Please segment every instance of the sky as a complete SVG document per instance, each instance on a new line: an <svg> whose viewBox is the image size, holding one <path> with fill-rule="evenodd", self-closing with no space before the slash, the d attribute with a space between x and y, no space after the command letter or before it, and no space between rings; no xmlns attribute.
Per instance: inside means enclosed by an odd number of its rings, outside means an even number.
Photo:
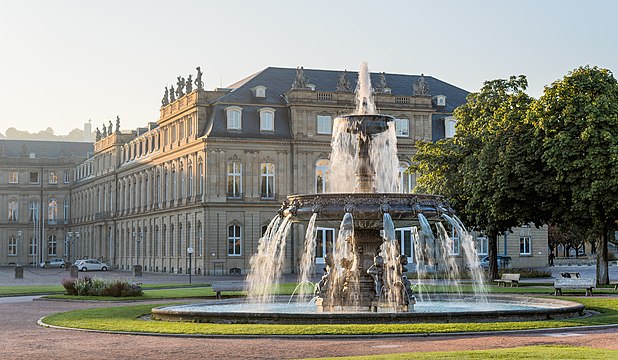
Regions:
<svg viewBox="0 0 618 360"><path fill-rule="evenodd" d="M270 66L357 71L362 61L367 61L372 72L430 75L469 91L478 91L484 81L523 74L529 79L529 95L539 98L544 88L579 66L590 65L618 71L618 27L614 25L618 8L618 1L523 0L513 1L465 0L338 1L264 0L260 1L124 0L89 1L81 0L0 0L0 133L11 127L32 132L52 127L57 135L66 134L91 119L94 128L120 115L122 129L134 129L157 120L165 85L175 84L177 76L195 75L195 66L201 66L206 89L224 87Z"/></svg>

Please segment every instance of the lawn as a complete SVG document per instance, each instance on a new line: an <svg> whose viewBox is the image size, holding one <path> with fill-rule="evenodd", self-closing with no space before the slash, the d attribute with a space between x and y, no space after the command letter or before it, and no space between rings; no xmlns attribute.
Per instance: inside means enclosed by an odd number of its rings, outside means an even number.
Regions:
<svg viewBox="0 0 618 360"><path fill-rule="evenodd" d="M593 360L618 359L618 351L588 347L560 346L527 346L525 347L509 348L485 350L442 352L421 352L367 356L349 357L338 357L337 360L390 360L415 359L425 360L446 359L468 360L481 359L503 359L507 360L516 359L550 359L583 360ZM320 360L335 359L333 358L320 358Z"/></svg>
<svg viewBox="0 0 618 360"><path fill-rule="evenodd" d="M27 285L5 286L0 286L0 297L11 296L25 296L36 295L55 294L49 296L52 297L66 299L76 299L79 297L62 295L64 292L64 286L60 285ZM155 290L158 289L164 289L175 290L179 288L185 289L198 288L204 289L205 285L201 284L143 284L142 288L146 290L151 289ZM104 300L99 297L94 300Z"/></svg>
<svg viewBox="0 0 618 360"><path fill-rule="evenodd" d="M618 299L604 298L564 298L582 303L589 309L599 311L600 315L589 317L558 320L511 322L473 323L449 323L443 324L435 323L413 324L317 324L309 326L305 325L251 324L216 324L179 322L145 321L139 318L149 314L152 307L164 305L144 305L78 310L51 315L42 320L47 324L60 326L111 331L180 334L231 335L364 335L387 334L417 334L514 330L613 324L618 323Z"/></svg>

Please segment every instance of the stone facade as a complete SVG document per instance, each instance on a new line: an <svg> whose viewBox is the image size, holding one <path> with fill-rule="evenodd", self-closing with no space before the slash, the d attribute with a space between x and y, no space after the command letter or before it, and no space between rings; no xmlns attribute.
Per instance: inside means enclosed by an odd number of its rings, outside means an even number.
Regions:
<svg viewBox="0 0 618 360"><path fill-rule="evenodd" d="M287 195L328 191L329 183L342 180L327 178L332 122L338 115L350 113L355 108L354 94L341 84L342 72L322 70L303 70L300 83L297 69L268 68L227 88L207 91L199 87L176 99L164 97L158 121L132 131L107 131L94 143L94 155L66 165L74 168L74 177L63 194L70 197L70 219L57 235L67 240L67 253L56 254L69 260L86 257L99 258L114 267L126 270L139 263L148 272L186 273L189 261L187 248L193 247L192 271L196 274L244 274L248 271L250 257L256 251L259 239ZM372 74L373 84L380 84L375 97L379 112L396 117L398 154L403 168L409 164L417 140L431 141L445 136L445 122L451 121L453 109L464 102L467 92L431 77L393 74ZM296 272L304 240L304 225L295 225L288 241L284 273ZM0 215L4 220L10 196L7 167L2 166L0 177ZM18 228L7 229L2 220L0 263L27 262L7 255L6 239ZM411 191L415 182L414 175L402 174L402 191ZM542 250L545 262L547 241L546 232L532 242ZM356 73L345 73L352 86L356 83ZM515 244L509 239L507 253L513 251ZM19 209L29 201L23 198ZM292 83L304 84L293 88ZM327 239L329 230L322 232ZM530 258L539 257L535 251Z"/></svg>

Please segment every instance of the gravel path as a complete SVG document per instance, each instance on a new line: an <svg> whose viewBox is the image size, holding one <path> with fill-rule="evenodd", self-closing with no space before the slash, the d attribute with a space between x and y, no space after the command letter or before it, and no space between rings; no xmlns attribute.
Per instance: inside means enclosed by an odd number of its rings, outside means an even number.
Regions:
<svg viewBox="0 0 618 360"><path fill-rule="evenodd" d="M618 328L599 330L564 330L551 333L538 333L491 335L446 336L338 339L312 339L250 338L234 339L212 338L188 338L105 334L45 328L36 324L38 319L51 313L76 309L121 305L125 304L64 302L60 301L32 301L32 297L14 298L10 301L0 301L0 359L61 359L74 358L82 360L93 359L181 359L197 358L218 359L274 359L382 354L404 352L445 351L471 349L490 349L532 345L555 344L598 347L618 350Z"/></svg>

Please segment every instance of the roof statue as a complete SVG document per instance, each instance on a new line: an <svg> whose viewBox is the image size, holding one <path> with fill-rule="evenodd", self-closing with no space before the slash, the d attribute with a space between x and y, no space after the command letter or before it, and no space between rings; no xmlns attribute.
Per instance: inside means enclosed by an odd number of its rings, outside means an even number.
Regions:
<svg viewBox="0 0 618 360"><path fill-rule="evenodd" d="M177 79L178 80L177 83L176 94L178 99L180 99L184 95L185 79L180 76L178 76Z"/></svg>
<svg viewBox="0 0 618 360"><path fill-rule="evenodd" d="M351 92L351 87L347 74L347 70L344 70L344 72L340 74L337 85L336 90L338 92Z"/></svg>
<svg viewBox="0 0 618 360"><path fill-rule="evenodd" d="M420 78L413 85L413 96L426 96L430 95L429 92L430 91L429 86L425 80L424 78L424 74L421 74Z"/></svg>
<svg viewBox="0 0 618 360"><path fill-rule="evenodd" d="M106 127L105 123L103 123L101 133L102 138L106 137L107 134Z"/></svg>
<svg viewBox="0 0 618 360"><path fill-rule="evenodd" d="M204 84L202 80L202 76L203 74L199 65L197 68L196 66L197 74L194 84L196 85L196 86L198 90L203 90L204 88Z"/></svg>
<svg viewBox="0 0 618 360"><path fill-rule="evenodd" d="M21 149L21 156L24 157L28 157L28 149L26 144L22 144Z"/></svg>
<svg viewBox="0 0 618 360"><path fill-rule="evenodd" d="M119 115L117 115L116 122L116 127L115 132L118 134L120 134L120 119Z"/></svg>
<svg viewBox="0 0 618 360"><path fill-rule="evenodd" d="M301 66L296 69L296 76L294 81L292 85L292 89L306 89L308 88L306 80L304 73L304 70L302 66Z"/></svg>
<svg viewBox="0 0 618 360"><path fill-rule="evenodd" d="M96 138L95 136L96 141L102 140L101 139L101 133L98 127L96 129Z"/></svg>
<svg viewBox="0 0 618 360"><path fill-rule="evenodd" d="M165 106L169 104L169 91L166 85L165 90L165 92L161 104L162 102L162 106Z"/></svg>
<svg viewBox="0 0 618 360"><path fill-rule="evenodd" d="M379 81L377 85L376 90L377 92L382 93L387 89L387 84L385 74L383 71L380 75Z"/></svg>
<svg viewBox="0 0 618 360"><path fill-rule="evenodd" d="M185 83L185 90L187 94L193 91L193 83L192 76L193 75L189 74L187 79Z"/></svg>
<svg viewBox="0 0 618 360"><path fill-rule="evenodd" d="M112 126L112 122L113 121L109 120L109 123L107 132L108 136L112 134L113 124Z"/></svg>
<svg viewBox="0 0 618 360"><path fill-rule="evenodd" d="M176 100L173 85L170 86L169 97L169 102L171 103L175 101Z"/></svg>

